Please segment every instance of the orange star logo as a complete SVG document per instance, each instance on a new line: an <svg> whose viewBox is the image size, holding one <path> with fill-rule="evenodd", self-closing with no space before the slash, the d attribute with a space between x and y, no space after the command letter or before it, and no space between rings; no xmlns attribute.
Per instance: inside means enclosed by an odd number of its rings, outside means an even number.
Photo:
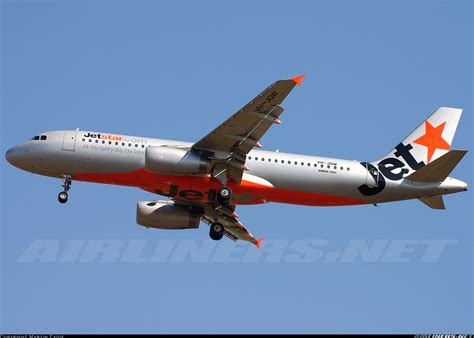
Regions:
<svg viewBox="0 0 474 338"><path fill-rule="evenodd" d="M443 123L436 127L434 127L428 122L430 121L425 121L425 134L420 137L413 142L427 147L428 157L428 163L429 163L436 149L440 149L449 150L450 146L446 141L446 140L442 138L442 133L444 129L446 122Z"/></svg>

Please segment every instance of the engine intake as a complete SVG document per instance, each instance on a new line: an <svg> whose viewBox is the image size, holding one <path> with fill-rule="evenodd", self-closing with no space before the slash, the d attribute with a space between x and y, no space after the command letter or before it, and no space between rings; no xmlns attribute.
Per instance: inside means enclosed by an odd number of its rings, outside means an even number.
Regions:
<svg viewBox="0 0 474 338"><path fill-rule="evenodd" d="M145 168L151 172L173 174L200 174L209 173L211 166L209 159L198 154L181 149L159 146L150 146L146 148L145 155Z"/></svg>
<svg viewBox="0 0 474 338"><path fill-rule="evenodd" d="M141 201L137 203L137 223L146 227L151 227L155 228L176 230L181 229L194 229L199 227L200 213L190 210L184 206L175 205L174 203L169 202Z"/></svg>

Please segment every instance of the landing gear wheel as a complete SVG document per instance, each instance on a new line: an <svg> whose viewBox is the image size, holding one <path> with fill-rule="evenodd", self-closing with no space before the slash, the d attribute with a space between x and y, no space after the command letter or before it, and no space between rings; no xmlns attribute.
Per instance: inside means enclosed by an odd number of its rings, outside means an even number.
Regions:
<svg viewBox="0 0 474 338"><path fill-rule="evenodd" d="M210 225L210 232L209 234L210 238L216 241L220 240L223 238L224 234L224 226L221 224L217 222L214 223Z"/></svg>
<svg viewBox="0 0 474 338"><path fill-rule="evenodd" d="M58 201L63 204L67 202L68 198L68 194L67 192L70 188L72 181L72 177L69 175L67 175L63 177L63 183L62 188L63 186L64 190L58 194Z"/></svg>
<svg viewBox="0 0 474 338"><path fill-rule="evenodd" d="M232 192L230 188L226 187L223 187L219 189L217 195L217 200L220 205L227 205L230 203L232 196Z"/></svg>
<svg viewBox="0 0 474 338"><path fill-rule="evenodd" d="M58 201L63 204L67 202L68 198L68 196L67 192L63 192L65 191L58 193Z"/></svg>

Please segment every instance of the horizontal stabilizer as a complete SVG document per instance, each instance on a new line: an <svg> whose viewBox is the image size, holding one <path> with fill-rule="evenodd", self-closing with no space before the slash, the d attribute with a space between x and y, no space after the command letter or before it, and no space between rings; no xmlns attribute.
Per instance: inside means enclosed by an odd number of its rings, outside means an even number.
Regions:
<svg viewBox="0 0 474 338"><path fill-rule="evenodd" d="M429 207L433 209L445 209L445 207L443 199L441 195L437 196L427 197L422 197L418 198L419 200Z"/></svg>
<svg viewBox="0 0 474 338"><path fill-rule="evenodd" d="M418 182L443 182L467 152L467 150L451 150L444 155L436 159L435 160L419 169L410 175L406 177L407 179Z"/></svg>

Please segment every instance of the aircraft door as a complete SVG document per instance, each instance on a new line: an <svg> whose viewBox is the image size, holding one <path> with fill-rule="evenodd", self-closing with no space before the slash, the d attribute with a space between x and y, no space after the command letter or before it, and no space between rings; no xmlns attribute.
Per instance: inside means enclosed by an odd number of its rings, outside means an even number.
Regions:
<svg viewBox="0 0 474 338"><path fill-rule="evenodd" d="M76 137L77 131L65 131L64 134L62 149L62 150L69 151L74 151L75 149Z"/></svg>

